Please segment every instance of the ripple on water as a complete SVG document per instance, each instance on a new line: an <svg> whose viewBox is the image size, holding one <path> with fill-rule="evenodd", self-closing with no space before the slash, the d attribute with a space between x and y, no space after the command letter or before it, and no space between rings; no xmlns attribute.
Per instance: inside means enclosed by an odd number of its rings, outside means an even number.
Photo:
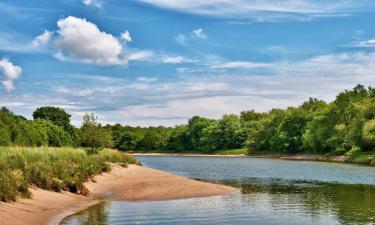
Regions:
<svg viewBox="0 0 375 225"><path fill-rule="evenodd" d="M197 179L224 183L241 189L241 193L233 193L228 195L167 201L141 202L131 202L117 201L103 203L90 208L83 212L66 219L63 224L68 225L99 224L154 224L158 225L181 224L229 224L233 225L246 224L286 224L290 225L319 224L375 224L375 183L374 168L330 163L302 162L280 160L258 159L167 157L137 157L146 166L163 170Z"/></svg>

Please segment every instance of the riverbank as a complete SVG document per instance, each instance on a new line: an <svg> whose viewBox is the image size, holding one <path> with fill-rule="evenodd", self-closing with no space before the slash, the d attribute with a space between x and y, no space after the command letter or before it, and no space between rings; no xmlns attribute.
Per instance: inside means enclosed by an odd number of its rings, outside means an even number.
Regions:
<svg viewBox="0 0 375 225"><path fill-rule="evenodd" d="M232 158L241 157L266 158L270 158L287 160L312 161L328 162L345 163L350 163L367 165L371 165L371 166L375 165L375 152L360 153L355 155L349 156L344 155L334 156L325 155L301 154L294 155L286 154L282 154L263 152L264 153L250 154L251 155L245 154L208 154L186 153L129 153L130 155L135 156L172 156L195 157L228 157Z"/></svg>
<svg viewBox="0 0 375 225"><path fill-rule="evenodd" d="M165 200L198 197L204 197L229 193L238 190L234 188L222 185L197 181L156 170L135 165L129 165L127 169L115 164L110 172L95 176L93 180L85 183L85 187L89 190L89 195L86 197L65 192L58 193L32 188L31 187L32 199L21 199L14 203L0 203L0 225L21 225L26 224L30 225L57 224L66 216L73 214L86 208L91 205L95 204L102 200L120 200L135 201L158 200Z"/></svg>
<svg viewBox="0 0 375 225"><path fill-rule="evenodd" d="M248 155L242 154L229 154L225 155L217 154L206 154L188 153L129 153L130 155L135 156L176 156L195 157L248 157Z"/></svg>

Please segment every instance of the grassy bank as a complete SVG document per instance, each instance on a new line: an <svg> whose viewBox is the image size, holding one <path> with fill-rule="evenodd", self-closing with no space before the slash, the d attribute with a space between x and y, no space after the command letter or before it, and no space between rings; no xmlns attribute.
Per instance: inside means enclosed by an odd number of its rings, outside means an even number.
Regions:
<svg viewBox="0 0 375 225"><path fill-rule="evenodd" d="M33 186L48 190L57 191L64 190L79 194L87 194L83 183L92 176L111 170L110 163L119 163L125 166L130 163L137 163L132 157L123 153L111 150L104 150L97 154L88 155L85 149L69 148L0 148L0 201L12 201L17 199L17 197L30 197L28 187Z"/></svg>
<svg viewBox="0 0 375 225"><path fill-rule="evenodd" d="M216 150L212 152L192 151L185 151L165 150L131 150L125 152L132 153L156 153L175 154L189 154L216 155L247 155L249 150L242 148L239 149L230 149Z"/></svg>

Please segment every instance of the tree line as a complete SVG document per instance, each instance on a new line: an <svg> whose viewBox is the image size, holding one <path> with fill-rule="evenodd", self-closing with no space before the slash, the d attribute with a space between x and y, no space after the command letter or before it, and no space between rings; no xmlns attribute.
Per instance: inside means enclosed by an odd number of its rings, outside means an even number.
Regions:
<svg viewBox="0 0 375 225"><path fill-rule="evenodd" d="M375 89L358 85L351 90L346 90L338 94L335 100L329 103L317 99L311 98L298 107L290 107L286 109L273 109L267 112L244 111L237 115L225 115L220 119L211 119L195 116L188 120L187 124L179 125L172 128L163 126L153 127L139 127L125 126L118 124L101 126L94 114L86 114L81 128L76 128L70 124L70 115L62 109L53 107L40 107L33 114L33 120L27 120L21 116L16 115L3 107L0 112L0 145L7 146L11 145L24 146L85 146L90 147L94 150L106 146L126 151L133 150L160 150L180 152L197 152L208 153L218 150L225 149L246 148L251 152L298 153L305 152L325 154L325 153L344 154L349 151L368 151L375 150Z"/></svg>

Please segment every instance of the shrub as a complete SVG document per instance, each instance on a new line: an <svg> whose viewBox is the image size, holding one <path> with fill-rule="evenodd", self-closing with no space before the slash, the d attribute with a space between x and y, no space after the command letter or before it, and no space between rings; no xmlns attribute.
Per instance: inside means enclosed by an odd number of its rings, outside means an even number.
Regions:
<svg viewBox="0 0 375 225"><path fill-rule="evenodd" d="M361 154L361 149L357 146L353 146L350 151L347 152L346 155L347 156L350 158L352 158L360 154Z"/></svg>
<svg viewBox="0 0 375 225"><path fill-rule="evenodd" d="M87 189L83 186L84 182L93 176L111 170L110 163L118 163L125 166L129 163L136 163L136 160L126 154L112 150L104 150L97 154L88 154L85 149L63 148L2 148L0 151L0 201L14 201L18 196L25 197L29 196L28 185L32 185L46 190L59 191L64 190L79 194L87 194Z"/></svg>

